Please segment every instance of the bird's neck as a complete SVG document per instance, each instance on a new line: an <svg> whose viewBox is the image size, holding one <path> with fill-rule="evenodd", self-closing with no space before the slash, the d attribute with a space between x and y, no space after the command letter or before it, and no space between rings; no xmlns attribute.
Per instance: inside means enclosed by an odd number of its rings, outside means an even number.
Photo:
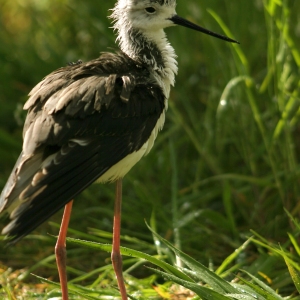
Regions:
<svg viewBox="0 0 300 300"><path fill-rule="evenodd" d="M129 28L120 30L118 39L120 43L121 50L134 60L141 62L146 65L154 78L163 88L166 98L168 98L170 90L170 86L174 85L175 77L177 73L177 64L175 51L169 43L163 30L148 31L145 33Z"/></svg>

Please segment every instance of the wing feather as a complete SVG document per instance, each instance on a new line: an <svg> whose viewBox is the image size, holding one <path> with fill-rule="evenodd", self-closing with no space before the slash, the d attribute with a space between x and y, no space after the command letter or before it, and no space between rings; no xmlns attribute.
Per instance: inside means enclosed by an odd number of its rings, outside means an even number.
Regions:
<svg viewBox="0 0 300 300"><path fill-rule="evenodd" d="M24 142L22 152L0 197L0 212L7 209L11 211L11 222L4 228L2 233L8 235L15 242L30 232L81 192L98 178L107 174L105 178L111 180L124 175L111 174L113 167L125 158L143 149L133 163L150 150L145 146L149 138L152 145L157 133L157 123L163 114L165 107L165 99L161 88L153 82L147 69L128 58L125 54L111 54L107 53L88 63L75 64L58 70L45 77L32 91L29 99L24 107L28 112L23 131ZM131 164L125 168L131 169Z"/></svg>

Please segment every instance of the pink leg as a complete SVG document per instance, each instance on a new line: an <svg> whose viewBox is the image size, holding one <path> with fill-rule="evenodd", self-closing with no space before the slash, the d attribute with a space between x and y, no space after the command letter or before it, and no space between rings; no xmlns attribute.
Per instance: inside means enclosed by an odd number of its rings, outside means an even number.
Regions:
<svg viewBox="0 0 300 300"><path fill-rule="evenodd" d="M121 219L121 215L122 193L122 179L118 179L116 182L116 189L115 204L114 213L113 236L113 241L112 252L111 257L114 270L116 275L119 288L122 299L123 300L127 300L127 295L123 277L122 268L122 258L120 252L120 237Z"/></svg>
<svg viewBox="0 0 300 300"><path fill-rule="evenodd" d="M56 258L60 281L62 294L62 300L68 300L67 278L66 269L66 236L67 232L73 204L73 200L68 203L65 206L64 212L58 237L55 249Z"/></svg>

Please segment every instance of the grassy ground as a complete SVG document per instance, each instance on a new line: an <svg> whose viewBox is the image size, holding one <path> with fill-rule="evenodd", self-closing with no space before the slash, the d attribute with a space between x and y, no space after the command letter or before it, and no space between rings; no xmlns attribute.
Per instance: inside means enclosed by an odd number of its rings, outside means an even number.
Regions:
<svg viewBox="0 0 300 300"><path fill-rule="evenodd" d="M299 217L300 209L299 160L300 26L300 2L296 0L217 1L205 0L178 1L178 14L214 31L226 34L240 41L242 45L232 45L184 28L171 28L167 30L169 39L178 54L179 72L171 96L166 124L151 153L130 172L124 181L123 234L122 245L134 250L124 250L124 268L129 293L137 299L278 299L299 299ZM114 36L106 16L114 1L71 0L17 1L1 0L0 5L0 106L0 183L3 187L20 150L22 125L25 116L21 108L31 88L51 71L72 61L93 59L102 51L115 47ZM53 248L62 212L13 247L0 250L0 299L54 299L59 296L59 287L52 283L58 281L53 253ZM101 245L68 240L68 274L74 299L113 299L118 297L107 248ZM93 185L76 199L69 232L70 237L102 243L111 243L114 185ZM174 245L176 249L148 229L145 220L165 239ZM185 269L171 267L180 264L176 253Z"/></svg>

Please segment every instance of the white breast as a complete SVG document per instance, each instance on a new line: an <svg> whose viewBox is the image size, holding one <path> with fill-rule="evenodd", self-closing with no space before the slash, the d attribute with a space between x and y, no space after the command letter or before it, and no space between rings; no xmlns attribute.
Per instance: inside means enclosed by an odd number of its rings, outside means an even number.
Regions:
<svg viewBox="0 0 300 300"><path fill-rule="evenodd" d="M156 124L156 125L152 131L149 138L139 150L132 153L128 155L114 165L100 177L98 178L97 182L103 183L107 182L111 182L124 177L130 170L143 156L148 154L153 146L153 145L158 133L162 128L164 124L165 120L165 109L161 115Z"/></svg>

